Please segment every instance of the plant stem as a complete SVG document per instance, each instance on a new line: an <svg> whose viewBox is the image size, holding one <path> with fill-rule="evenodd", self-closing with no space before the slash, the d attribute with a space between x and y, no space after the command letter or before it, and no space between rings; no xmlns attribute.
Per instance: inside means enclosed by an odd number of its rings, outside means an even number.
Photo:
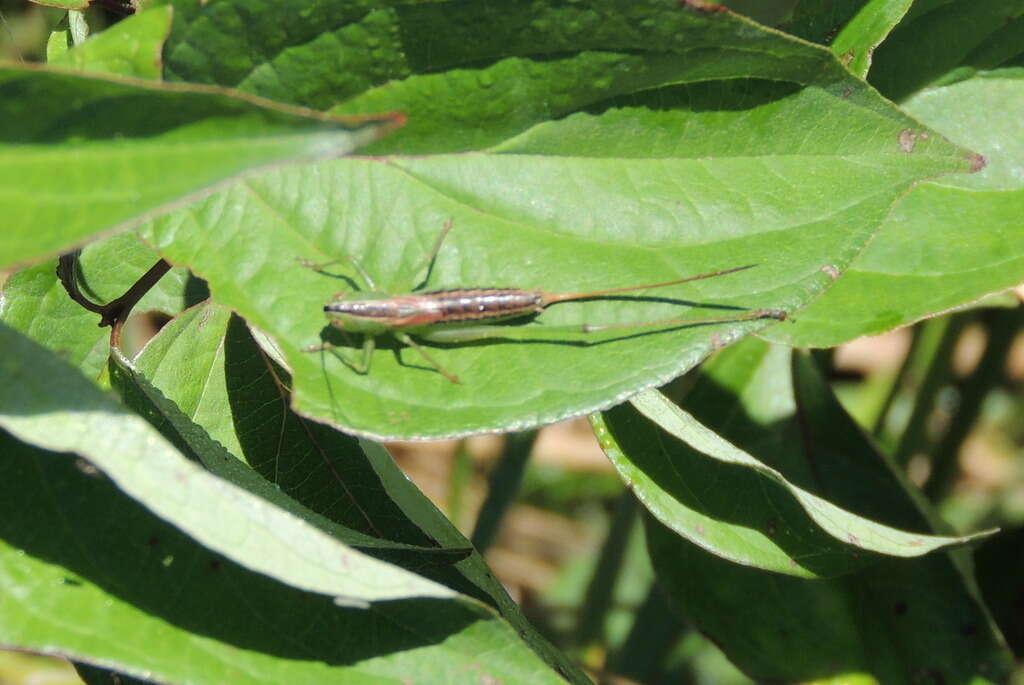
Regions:
<svg viewBox="0 0 1024 685"><path fill-rule="evenodd" d="M626 549L637 517L637 503L632 491L626 489L616 503L607 535L592 577L588 585L577 623L577 643L586 648L597 639L603 643L605 620L612 603L616 582L622 567Z"/></svg>
<svg viewBox="0 0 1024 685"><path fill-rule="evenodd" d="M939 391L950 382L952 374L952 353L960 334L970 319L968 314L962 313L928 321L924 324L923 343L919 347L912 368L919 370L921 379L914 396L913 410L893 455L896 463L904 467L913 455L927 450L927 425Z"/></svg>
<svg viewBox="0 0 1024 685"><path fill-rule="evenodd" d="M982 404L989 391L998 385L1004 376L1006 359L1016 335L1022 324L1021 309L1009 310L994 310L986 312L982 320L987 334L987 340L985 350L977 366L971 374L960 386L960 401L951 419L948 430L939 442L933 453L931 474L924 487L925 494L933 501L941 500L952 487L959 473L958 458L962 444L978 418Z"/></svg>
<svg viewBox="0 0 1024 685"><path fill-rule="evenodd" d="M120 343L120 332L132 309L138 302L171 268L170 264L161 258L121 296L104 305L97 304L83 294L80 287L79 257L82 251L78 250L60 256L58 264L57 275L69 296L83 308L101 315L100 327L111 326L111 345L117 347Z"/></svg>
<svg viewBox="0 0 1024 685"><path fill-rule="evenodd" d="M507 438L505 452L490 474L488 495L482 505L471 539L472 543L481 554L492 544L505 513L519 489L527 461L537 436L537 430L511 434Z"/></svg>

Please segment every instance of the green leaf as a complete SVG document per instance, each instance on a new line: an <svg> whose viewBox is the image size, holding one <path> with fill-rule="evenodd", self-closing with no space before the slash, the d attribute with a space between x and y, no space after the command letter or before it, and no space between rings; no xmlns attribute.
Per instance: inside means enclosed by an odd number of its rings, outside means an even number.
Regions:
<svg viewBox="0 0 1024 685"><path fill-rule="evenodd" d="M1013 660L975 592L962 551L907 559L874 557L871 564L843 578L810 580L776 575L735 564L679 539L679 535L648 517L648 539L657 575L671 602L749 676L759 681L802 682L831 678L873 677L879 683L915 683L924 672L946 682L1004 683ZM747 450L766 455L792 479L811 484L846 509L865 512L888 525L906 529L927 529L935 516L871 444L831 394L827 384L808 357L798 354L790 370L787 355L768 352L761 343L747 341L719 356L705 368L686 401L703 422L714 424L728 440ZM737 511L749 510L757 500L742 492L734 493ZM724 484L706 481L703 487L691 477L687 484L701 495ZM792 383L778 383L789 372Z"/></svg>
<svg viewBox="0 0 1024 685"><path fill-rule="evenodd" d="M401 45L396 43L398 28L392 24L394 10L386 9L387 2L329 2L311 3L300 0L287 0L268 8L246 0L228 0L216 3L188 0L175 3L175 25L165 51L166 75L167 79L230 86L280 100L316 107L327 107L355 94L372 84L403 76Z"/></svg>
<svg viewBox="0 0 1024 685"><path fill-rule="evenodd" d="M380 446L366 443L299 416L289 409L283 388L290 382L287 374L272 364L258 347L240 319L213 305L190 308L164 327L135 361L136 371L148 377L131 381L151 397L160 392L178 406L169 408L159 396L152 402L172 425L170 429L215 472L266 497L331 534L376 557L393 562L497 608L532 649L574 682L586 682L585 676L531 627L466 538L416 489ZM199 426L182 425L188 420L176 415L178 408ZM262 485L254 480L256 472L265 480ZM356 531L375 540L357 539ZM244 461L253 471L235 462Z"/></svg>
<svg viewBox="0 0 1024 685"><path fill-rule="evenodd" d="M156 7L129 17L115 24L82 44L64 52L58 58L50 57L49 62L54 65L83 71L131 76L156 80L161 78L162 67L161 50L170 31L173 6Z"/></svg>
<svg viewBox="0 0 1024 685"><path fill-rule="evenodd" d="M288 410L285 386L289 379L260 352L241 322L225 309L207 304L189 309L169 324L149 343L132 366L122 359L111 372L114 384L128 405L149 419L180 451L199 461L212 472L322 530L341 542L372 553L383 550L392 553L412 552L416 561L404 564L409 567L432 562L447 565L470 554L470 547L444 550L407 519L387 497L374 470L367 464L356 439L302 419Z"/></svg>
<svg viewBox="0 0 1024 685"><path fill-rule="evenodd" d="M797 310L828 285L873 236L890 205L917 179L970 165L969 156L933 135L910 155L900 150L899 133L913 124L846 75L837 73L841 88L815 84L799 90L752 88L747 109L722 111L714 102L743 100L744 87L694 86L671 91L678 109L617 108L541 124L504 144L498 154L442 155L344 160L261 175L145 227L144 235L174 263L187 264L209 280L213 296L272 337L287 356L295 384L297 409L358 434L387 438L438 437L528 427L599 409L684 372L716 348L767 324L754 322L680 328L670 332L639 329L581 335L579 324L621 324L767 308ZM557 305L500 341L431 347L430 354L464 382L453 386L411 350L400 350L381 340L367 375L358 375L331 353L307 354L301 351L328 335L320 309L335 291L352 285L299 267L295 257L321 262L353 255L388 293L406 293L423 275L423 261L447 220L455 225L437 259L429 288L514 287L572 292L642 284L755 263L755 269L632 298ZM808 138L796 123L824 117L843 120L846 133ZM759 128L785 121L774 138L752 134ZM359 281L357 271L343 262L335 269ZM678 304L699 303L693 313ZM360 350L341 349L350 358Z"/></svg>
<svg viewBox="0 0 1024 685"><path fill-rule="evenodd" d="M809 41L825 45L829 44L848 22L852 21L865 4L864 0L802 0L791 4L792 15L777 28L786 32Z"/></svg>
<svg viewBox="0 0 1024 685"><path fill-rule="evenodd" d="M16 437L44 449L74 453L88 458L123 490L212 549L248 567L298 587L358 601L370 601L411 596L452 597L453 592L437 584L349 549L297 518L211 474L186 459L146 423L104 394L72 367L1 323L0 340L6 353L0 367L0 426Z"/></svg>
<svg viewBox="0 0 1024 685"><path fill-rule="evenodd" d="M914 182L970 167L976 159L905 116L840 67L831 54L724 12L705 12L663 0L629 3L606 1L593 7L515 4L513 22L483 6L447 3L402 7L402 48L416 68L408 79L371 89L350 107L401 109L413 117L408 133L383 150L410 152L465 150L467 145L493 145L484 154L379 156L296 167L246 179L146 227L145 235L171 262L189 267L210 281L214 296L269 335L284 353L294 375L297 407L310 416L360 434L379 437L435 437L528 427L599 409L686 371L717 347L769 325L762 321L660 330L629 329L582 335L579 324L614 325L769 308L793 311L805 306L870 242L891 206ZM431 287L515 287L570 292L636 285L753 264L758 268L638 297L562 304L504 335L512 340L431 346L430 355L465 382L453 387L417 354L382 339L367 375L358 375L334 354L303 354L323 336L344 343L324 328L321 306L344 283L299 268L293 257L322 261L353 257L390 293L406 292L424 274L420 267L446 220L455 225L432 274ZM225 4L219 9L185 8L167 50L187 49L186 33L217 22L234 41L225 57L248 39L237 26L241 4ZM283 22L280 41L315 35L327 9ZM492 27L508 49L481 38ZM352 7L353 19L331 15L343 24L368 14ZM421 73L442 65L460 65L442 73ZM338 268L346 276L357 271L344 261ZM501 58L505 49L527 56Z"/></svg>
<svg viewBox="0 0 1024 685"><path fill-rule="evenodd" d="M860 336L876 334L979 300L985 296L1021 283L1024 272L1024 231L1020 230L1020 209L1024 204L1024 135L1018 114L1024 107L1024 74L1017 70L1003 70L941 88L925 91L905 103L909 113L955 140L986 155L987 166L977 174L951 176L915 187L895 208L881 230L861 255L824 295L796 314L794 325L776 327L765 335L772 340L798 346L830 347Z"/></svg>
<svg viewBox="0 0 1024 685"><path fill-rule="evenodd" d="M90 4L90 0L30 0L35 4L41 5L47 7L52 7L70 10L84 10L88 8Z"/></svg>
<svg viewBox="0 0 1024 685"><path fill-rule="evenodd" d="M301 110L285 109L220 89L155 83L122 77L74 74L47 67L0 67L0 118L6 123L0 132L0 199L5 209L6 238L0 251L0 269L52 255L81 243L96 234L124 228L146 215L166 211L172 204L210 192L221 182L255 168L288 161L318 159L346 153L373 139L396 122L395 116L352 121Z"/></svg>
<svg viewBox="0 0 1024 685"><path fill-rule="evenodd" d="M0 431L0 476L0 584L5 600L0 619L0 640L5 646L53 654L97 664L149 681L168 683L231 683L265 685L284 683L402 683L413 672L426 682L458 682L466 673L504 683L564 683L524 646L514 629L474 602L415 598L375 603L369 609L339 605L330 597L305 592L248 569L205 548L134 501L84 461L24 445ZM161 486L184 496L170 481Z"/></svg>
<svg viewBox="0 0 1024 685"><path fill-rule="evenodd" d="M897 25L912 5L912 0L871 0L862 7L854 18L846 24L831 45L832 51L845 63L852 73L862 78L866 76L871 65L873 52Z"/></svg>
<svg viewBox="0 0 1024 685"><path fill-rule="evenodd" d="M704 549L738 563L797 576L833 576L855 569L868 561L858 549L893 556L912 557L968 541L971 537L947 537L905 532L845 510L825 498L798 485L770 465L727 442L656 391L647 391L630 400L635 410L672 436L660 436L656 426L646 423L624 405L592 420L602 447L636 495L659 521Z"/></svg>
<svg viewBox="0 0 1024 685"><path fill-rule="evenodd" d="M57 60L66 54L71 45L71 37L69 29L65 28L58 28L50 33L47 41L46 50L47 61L52 62Z"/></svg>
<svg viewBox="0 0 1024 685"><path fill-rule="evenodd" d="M897 28L875 53L871 81L886 97L899 102L932 84L954 69L972 61L975 54L984 50L989 42L1003 30L1024 14L1024 2L1020 0L992 0L984 3L960 2L919 2L914 5ZM936 49L922 49L922 46L935 46Z"/></svg>

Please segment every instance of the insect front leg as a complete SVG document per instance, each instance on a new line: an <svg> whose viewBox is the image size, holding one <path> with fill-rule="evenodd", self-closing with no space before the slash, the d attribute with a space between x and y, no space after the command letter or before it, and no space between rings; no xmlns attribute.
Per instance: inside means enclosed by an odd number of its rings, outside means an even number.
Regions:
<svg viewBox="0 0 1024 685"><path fill-rule="evenodd" d="M359 287L347 276L329 273L325 271L326 267L347 262L352 264L362 279L367 290L372 291L377 291L376 284L374 280L357 259L353 257L346 257L344 258L331 260L326 262L318 263L302 258L295 258L300 264L317 272L322 274L347 280L355 287Z"/></svg>
<svg viewBox="0 0 1024 685"><path fill-rule="evenodd" d="M445 223L432 248L428 254L424 262L411 272L414 275L425 269L427 270L422 280L410 290L413 292L420 290L426 286L430 278L437 256L446 237L453 225L453 221L449 218Z"/></svg>
<svg viewBox="0 0 1024 685"><path fill-rule="evenodd" d="M304 348L303 352L309 352L328 351L348 367L357 373L363 375L369 371L371 359L376 346L376 340L374 336L364 335L361 361L357 362L351 360L341 353L338 346L331 343L324 343Z"/></svg>
<svg viewBox="0 0 1024 685"><path fill-rule="evenodd" d="M438 362L420 345L408 334L401 332L395 332L394 335L397 340L413 348L440 373L453 383L461 383L460 379L454 374L450 372L446 369Z"/></svg>

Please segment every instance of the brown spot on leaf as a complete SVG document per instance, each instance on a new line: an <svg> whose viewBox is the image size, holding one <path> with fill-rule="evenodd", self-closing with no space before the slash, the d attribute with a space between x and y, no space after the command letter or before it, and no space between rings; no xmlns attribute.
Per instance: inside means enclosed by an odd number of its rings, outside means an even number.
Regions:
<svg viewBox="0 0 1024 685"><path fill-rule="evenodd" d="M821 267L821 271L827 275L833 280L835 280L841 275L839 270L835 265L827 264Z"/></svg>
<svg viewBox="0 0 1024 685"><path fill-rule="evenodd" d="M898 142L902 151L906 153L911 153L915 148L918 136L912 129L903 129L898 136Z"/></svg>

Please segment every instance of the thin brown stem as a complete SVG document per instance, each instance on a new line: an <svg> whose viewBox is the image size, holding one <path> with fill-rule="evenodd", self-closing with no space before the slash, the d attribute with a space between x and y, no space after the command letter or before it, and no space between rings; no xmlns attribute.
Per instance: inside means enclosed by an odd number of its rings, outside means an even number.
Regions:
<svg viewBox="0 0 1024 685"><path fill-rule="evenodd" d="M120 343L120 332L132 309L138 302L171 268L170 264L161 258L121 296L104 305L93 302L79 288L78 258L81 251L75 251L61 256L58 263L57 275L71 299L87 310L100 314L99 327L111 326L111 345L117 347Z"/></svg>

